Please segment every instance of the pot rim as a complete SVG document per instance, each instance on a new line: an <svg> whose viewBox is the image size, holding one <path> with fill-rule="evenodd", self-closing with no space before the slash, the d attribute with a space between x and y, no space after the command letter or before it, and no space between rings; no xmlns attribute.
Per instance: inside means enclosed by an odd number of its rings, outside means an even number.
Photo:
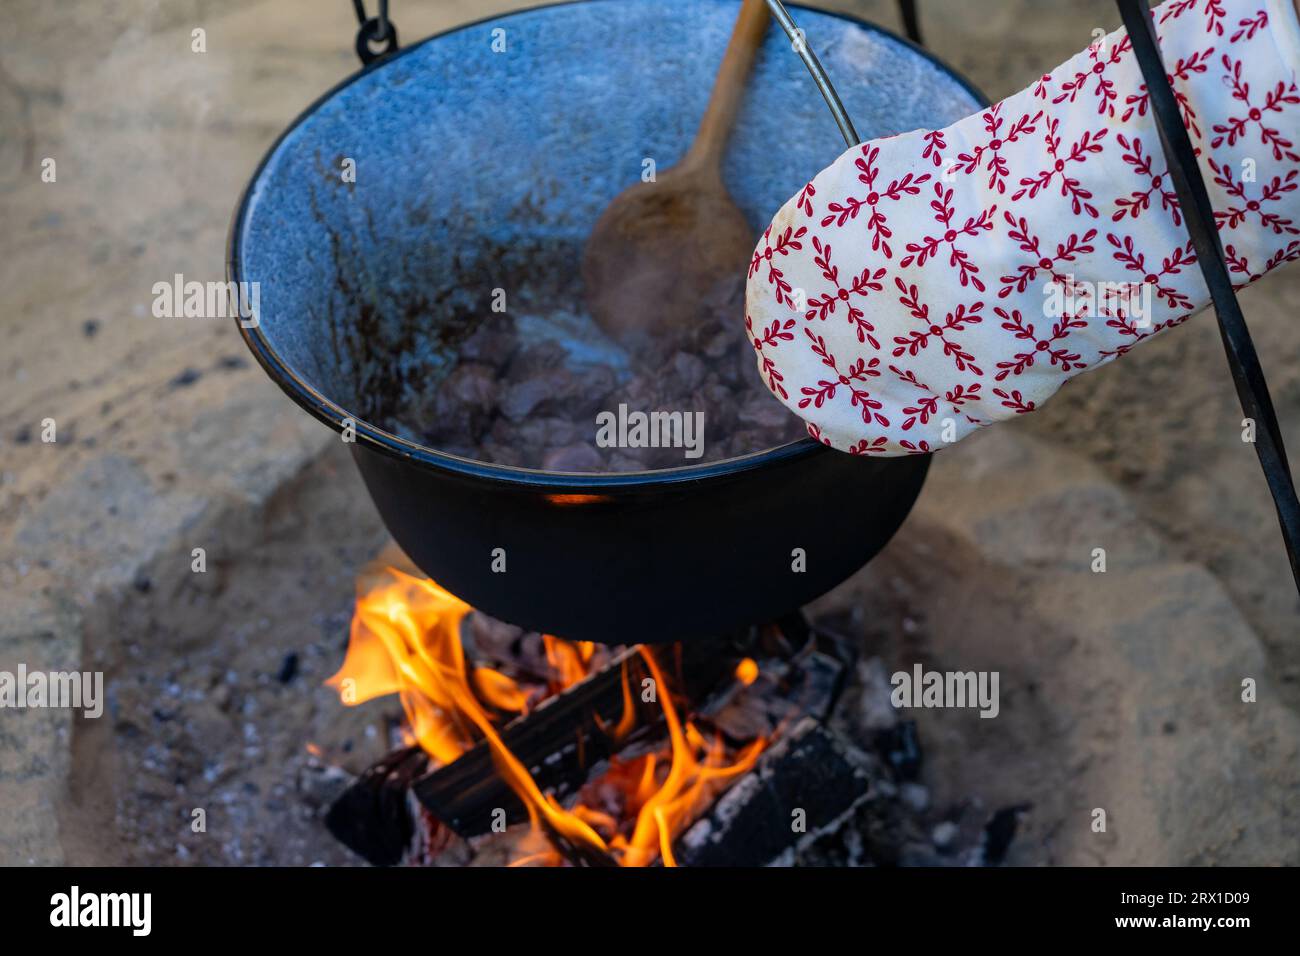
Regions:
<svg viewBox="0 0 1300 956"><path fill-rule="evenodd" d="M515 486L562 490L644 490L710 479L734 477L778 463L797 461L830 451L829 447L809 436L775 447L709 463L654 470L611 473L556 472L485 462L454 455L395 435L351 413L318 391L274 351L259 325L247 328L236 314L236 324L244 341L266 373L293 401L318 420L342 434L345 419L354 422L356 442L372 450L456 475ZM228 231L226 272L229 282L241 282L242 234L250 199L261 175L286 138L334 96L363 77L437 39L465 30L537 10L576 5L587 0L557 0L537 6L488 16L434 33L354 72L317 97L281 131L257 165L240 196ZM970 80L930 51L881 26L853 15L793 2L786 7L837 18L906 46L945 72L985 109L990 101Z"/></svg>

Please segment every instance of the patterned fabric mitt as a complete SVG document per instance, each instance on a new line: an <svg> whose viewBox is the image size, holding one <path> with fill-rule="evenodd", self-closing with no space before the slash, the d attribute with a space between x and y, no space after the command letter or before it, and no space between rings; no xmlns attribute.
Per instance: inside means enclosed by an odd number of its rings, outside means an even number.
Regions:
<svg viewBox="0 0 1300 956"><path fill-rule="evenodd" d="M1145 85L1125 31L1104 37L1027 89L940 131L917 131L852 147L784 205L763 235L749 265L746 322L760 373L772 393L807 422L810 435L842 451L886 456L934 451L982 426L1036 409L1070 377L1107 363L1148 338L1185 321L1210 302L1166 168ZM1230 269L1239 289L1286 260L1300 258L1300 29L1291 0L1170 0L1153 11L1166 68L1205 178Z"/></svg>

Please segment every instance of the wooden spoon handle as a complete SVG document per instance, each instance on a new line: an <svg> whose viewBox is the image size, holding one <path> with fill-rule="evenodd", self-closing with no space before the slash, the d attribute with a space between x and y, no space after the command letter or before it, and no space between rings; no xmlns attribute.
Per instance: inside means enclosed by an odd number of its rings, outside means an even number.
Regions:
<svg viewBox="0 0 1300 956"><path fill-rule="evenodd" d="M696 137L682 164L697 169L719 169L724 149L750 73L765 34L770 16L766 0L743 0L728 46L718 72L709 102L698 129Z"/></svg>

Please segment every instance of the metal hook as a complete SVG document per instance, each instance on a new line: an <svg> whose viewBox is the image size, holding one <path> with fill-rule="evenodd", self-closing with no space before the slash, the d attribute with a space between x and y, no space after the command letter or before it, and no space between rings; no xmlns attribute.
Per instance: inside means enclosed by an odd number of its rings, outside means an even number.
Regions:
<svg viewBox="0 0 1300 956"><path fill-rule="evenodd" d="M360 26L356 40L356 51L363 64L367 65L394 52L398 47L398 38L396 26L390 21L388 13L388 0L378 0L378 17L367 17L363 0L353 0L353 6ZM384 48L377 52L372 49L371 43L385 42Z"/></svg>

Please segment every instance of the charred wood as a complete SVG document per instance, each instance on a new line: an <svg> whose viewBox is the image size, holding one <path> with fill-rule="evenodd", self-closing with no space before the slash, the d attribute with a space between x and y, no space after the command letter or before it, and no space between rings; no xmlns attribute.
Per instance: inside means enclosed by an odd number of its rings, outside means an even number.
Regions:
<svg viewBox="0 0 1300 956"><path fill-rule="evenodd" d="M408 747L391 753L369 768L332 804L325 818L326 828L341 842L374 865L389 866L400 863L412 842L416 826L406 799L412 782L428 770L428 757L417 747Z"/></svg>
<svg viewBox="0 0 1300 956"><path fill-rule="evenodd" d="M869 796L871 778L862 755L837 734L809 716L797 721L759 760L755 767L722 795L707 814L681 835L674 854L682 866L761 866L777 861L782 855L834 828Z"/></svg>
<svg viewBox="0 0 1300 956"><path fill-rule="evenodd" d="M591 767L620 747L604 730L618 723L624 708L624 670L640 726L659 720L659 704L641 700L642 681L650 675L639 653L633 648L616 655L610 666L542 704L536 711L512 721L501 733L502 742L532 774L539 788L564 795L583 784ZM452 763L435 770L413 782L413 791L422 804L435 816L463 838L489 832L504 810L506 823L526 819L525 809L509 785L497 774L487 742L481 742ZM732 671L745 650L745 639L715 639L656 648L661 667L673 677L674 688L694 699L701 699Z"/></svg>

